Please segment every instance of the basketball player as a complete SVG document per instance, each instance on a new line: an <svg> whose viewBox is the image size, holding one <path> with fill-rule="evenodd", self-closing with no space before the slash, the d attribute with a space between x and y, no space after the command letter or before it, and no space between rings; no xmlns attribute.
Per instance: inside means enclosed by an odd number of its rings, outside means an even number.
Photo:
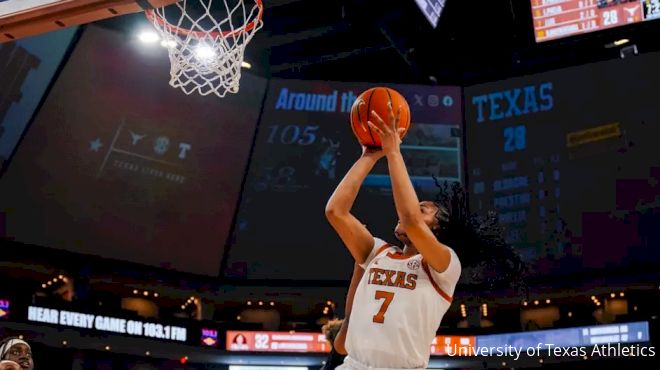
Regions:
<svg viewBox="0 0 660 370"><path fill-rule="evenodd" d="M377 151L363 148L363 153L346 175L330 198L326 207L327 218L355 259L366 270L356 289L346 340L346 348L348 355L339 370L362 370L378 368L397 369L423 369L427 367L430 355L430 347L443 316L450 306L455 287L461 274L461 264L456 254L451 248L440 241L444 223L449 221L448 209L431 201L419 202L408 174L400 149L400 132L397 128L401 109L397 110L396 117L391 106L388 121L384 122L375 112L371 112L370 128L381 138L382 149ZM395 206L399 219L394 232L397 239L405 245L402 250L373 236L365 226L350 213L353 204L364 180L379 159L387 158Z"/></svg>
<svg viewBox="0 0 660 370"><path fill-rule="evenodd" d="M19 365L22 370L33 370L34 366L31 348L27 342L17 338L7 338L0 343L0 360L12 361Z"/></svg>

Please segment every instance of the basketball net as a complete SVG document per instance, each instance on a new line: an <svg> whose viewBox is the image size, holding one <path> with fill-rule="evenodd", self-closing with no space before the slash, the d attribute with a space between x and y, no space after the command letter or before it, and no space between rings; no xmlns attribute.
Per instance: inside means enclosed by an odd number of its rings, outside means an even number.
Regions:
<svg viewBox="0 0 660 370"><path fill-rule="evenodd" d="M183 91L188 95L196 92L204 96L212 94L223 97L228 93L238 93L245 48L254 35L262 26L263 5L262 0L183 0L171 6L148 10L145 15L154 25L160 34L163 46L167 48L171 64L170 77L170 85Z"/></svg>

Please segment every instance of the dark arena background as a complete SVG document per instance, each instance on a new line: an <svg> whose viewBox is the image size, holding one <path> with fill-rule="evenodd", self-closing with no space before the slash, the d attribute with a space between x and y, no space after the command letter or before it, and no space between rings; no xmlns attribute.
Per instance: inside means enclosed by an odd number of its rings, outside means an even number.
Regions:
<svg viewBox="0 0 660 370"><path fill-rule="evenodd" d="M356 96L370 87L387 86L400 92L409 102L413 125L400 147L420 199L435 199L441 182L458 183L466 189L470 210L480 216L496 210L505 236L524 262L524 290L516 294L506 287L478 291L465 271L432 345L429 369L652 369L658 367L660 296L660 19L660 0L263 0L263 26L246 45L239 92L222 97L187 94L169 86L168 46L141 12L55 26L28 37L15 37L3 17L14 4L58 3L54 0L3 0L0 9L0 338L19 337L31 344L36 369L122 369L320 370L331 348L321 329L330 319L342 318L354 261L323 215L328 198L361 152L348 120ZM366 178L353 210L374 234L393 242L397 220L387 164L383 159Z"/></svg>

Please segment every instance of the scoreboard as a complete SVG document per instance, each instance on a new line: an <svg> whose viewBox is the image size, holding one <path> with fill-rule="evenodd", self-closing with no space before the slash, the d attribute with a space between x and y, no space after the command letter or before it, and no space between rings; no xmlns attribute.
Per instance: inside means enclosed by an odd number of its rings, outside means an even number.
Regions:
<svg viewBox="0 0 660 370"><path fill-rule="evenodd" d="M660 83L657 67L660 63L660 52L624 61L620 59L495 82L465 88L466 120L467 186L470 192L471 208L480 215L495 210L506 231L506 239L516 247L532 275L565 274L610 268L647 266L660 259L660 215L658 203L660 172L657 138L660 133L660 107L657 103L657 87Z"/></svg>
<svg viewBox="0 0 660 370"><path fill-rule="evenodd" d="M631 24L642 22L660 17L660 0L531 0L536 42L541 42Z"/></svg>
<svg viewBox="0 0 660 370"><path fill-rule="evenodd" d="M552 347L589 347L606 344L624 344L643 343L651 341L648 322L632 322L628 323L568 328L534 331L471 336L441 335L434 337L431 346L431 356L474 356L497 355L497 348L512 347L524 349L536 348L541 342L545 351ZM261 331L227 331L226 351L233 352L328 353L331 348L324 335L319 333L273 332Z"/></svg>
<svg viewBox="0 0 660 370"><path fill-rule="evenodd" d="M226 338L226 350L232 352L279 352L326 353L330 352L331 347L325 336L321 333L273 332L275 331L227 331ZM443 335L434 337L431 346L431 354L437 356L444 356L456 352L460 349L462 353L468 353L472 354L474 351L467 350L476 346L476 336L451 336Z"/></svg>
<svg viewBox="0 0 660 370"><path fill-rule="evenodd" d="M306 333L284 332L261 331L257 332L253 331L227 331L226 336L226 350L231 351L268 352L293 352L316 353L325 353L330 352L331 346L322 333Z"/></svg>

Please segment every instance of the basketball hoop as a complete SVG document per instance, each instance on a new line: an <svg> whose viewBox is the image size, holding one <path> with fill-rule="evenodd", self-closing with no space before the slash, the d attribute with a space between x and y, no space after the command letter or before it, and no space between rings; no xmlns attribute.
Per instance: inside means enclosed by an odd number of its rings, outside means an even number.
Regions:
<svg viewBox="0 0 660 370"><path fill-rule="evenodd" d="M222 98L228 93L238 93L245 47L262 26L263 6L262 0L183 0L171 6L146 11L146 16L155 26L162 38L162 45L168 49L171 64L170 83L172 87L179 88L189 95L194 92L204 95L215 94Z"/></svg>

